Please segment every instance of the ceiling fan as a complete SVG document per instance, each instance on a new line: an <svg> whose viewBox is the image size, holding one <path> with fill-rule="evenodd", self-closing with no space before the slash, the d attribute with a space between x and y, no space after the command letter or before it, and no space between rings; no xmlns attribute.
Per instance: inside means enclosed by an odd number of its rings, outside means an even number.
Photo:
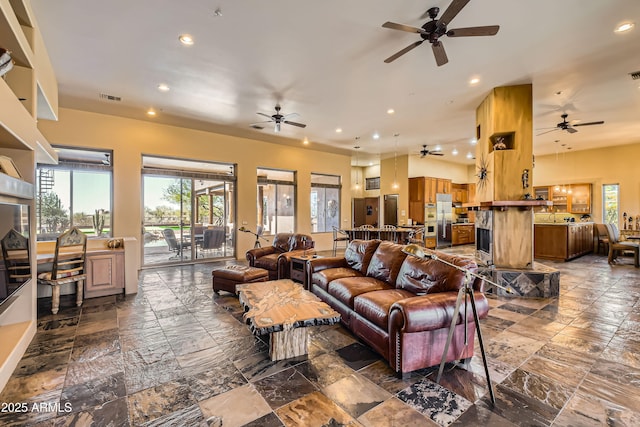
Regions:
<svg viewBox="0 0 640 427"><path fill-rule="evenodd" d="M599 125L604 124L604 121L598 121L582 123L578 123L572 124L567 121L568 114L564 112L561 116L563 121L557 124L556 127L550 128L544 132L536 135L539 136L551 132L558 130L564 130L570 133L575 133L579 131L574 127L582 126Z"/></svg>
<svg viewBox="0 0 640 427"><path fill-rule="evenodd" d="M436 19L440 9L436 7L429 8L427 13L431 20L424 24L421 28L386 21L381 27L420 34L422 40L415 42L386 59L384 63L390 63L426 41L430 42L438 67L448 63L448 59L442 43L439 39L445 35L449 37L488 36L493 36L500 30L498 25L475 27L452 29L448 30L447 26L452 20L470 0L453 0L452 2L439 19Z"/></svg>
<svg viewBox="0 0 640 427"><path fill-rule="evenodd" d="M302 128L306 128L306 124L303 124L291 121L290 118L296 117L300 116L296 113L292 113L284 115L280 114L281 106L277 104L275 107L276 114L270 115L264 113L258 112L257 114L265 117L270 120L254 123L249 126L258 129L263 129L262 124L269 123L274 123L274 132L280 132L281 128L281 124L286 124L291 125Z"/></svg>
<svg viewBox="0 0 640 427"><path fill-rule="evenodd" d="M439 156L443 156L444 154L439 150L428 150L426 145L423 144L422 146L423 148L420 152L420 158L423 158L427 156L428 155Z"/></svg>

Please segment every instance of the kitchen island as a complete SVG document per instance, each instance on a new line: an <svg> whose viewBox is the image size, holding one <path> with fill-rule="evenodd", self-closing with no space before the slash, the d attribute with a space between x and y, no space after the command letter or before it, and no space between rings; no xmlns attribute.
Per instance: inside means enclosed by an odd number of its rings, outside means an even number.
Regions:
<svg viewBox="0 0 640 427"><path fill-rule="evenodd" d="M566 222L562 223L534 223L534 258L563 261L568 261L593 251L594 241L594 222Z"/></svg>

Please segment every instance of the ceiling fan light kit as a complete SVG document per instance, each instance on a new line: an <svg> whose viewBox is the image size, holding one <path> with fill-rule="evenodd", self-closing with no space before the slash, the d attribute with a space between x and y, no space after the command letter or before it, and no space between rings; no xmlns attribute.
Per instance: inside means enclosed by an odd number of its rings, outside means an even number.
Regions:
<svg viewBox="0 0 640 427"><path fill-rule="evenodd" d="M492 36L497 34L500 27L496 25L476 27L449 29L447 27L454 17L468 4L470 0L453 0L452 2L439 19L436 18L441 10L437 7L432 7L426 12L431 20L427 22L421 27L416 27L387 21L381 27L402 31L419 34L422 39L413 43L384 60L384 63L390 63L427 41L432 45L432 49L437 65L442 66L448 62L448 58L443 44L439 39L444 36L453 37Z"/></svg>
<svg viewBox="0 0 640 427"><path fill-rule="evenodd" d="M281 130L281 125L284 124L290 125L301 128L305 128L306 124L291 121L288 119L299 116L297 113L291 113L284 115L280 114L281 106L277 104L275 107L276 114L270 115L264 113L258 112L258 114L270 120L255 123L248 125L255 129L263 129L262 124L269 123L274 123L274 132L279 133Z"/></svg>
<svg viewBox="0 0 640 427"><path fill-rule="evenodd" d="M575 127L583 126L587 126L598 125L604 124L604 121L597 121L571 124L568 120L567 122L568 114L566 113L561 114L562 122L558 123L556 126L536 135L536 136L540 136L557 130L563 130L569 133L575 133L579 131Z"/></svg>

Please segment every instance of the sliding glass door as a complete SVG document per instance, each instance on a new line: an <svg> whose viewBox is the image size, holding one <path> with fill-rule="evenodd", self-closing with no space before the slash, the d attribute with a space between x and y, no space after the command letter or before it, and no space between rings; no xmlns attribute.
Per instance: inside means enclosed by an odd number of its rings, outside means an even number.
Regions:
<svg viewBox="0 0 640 427"><path fill-rule="evenodd" d="M234 168L228 164L206 163L183 160L148 157L144 156L143 161L143 200L144 218L142 224L144 246L142 264L146 266L175 263L198 262L235 256L234 222L235 212L235 176L230 173Z"/></svg>

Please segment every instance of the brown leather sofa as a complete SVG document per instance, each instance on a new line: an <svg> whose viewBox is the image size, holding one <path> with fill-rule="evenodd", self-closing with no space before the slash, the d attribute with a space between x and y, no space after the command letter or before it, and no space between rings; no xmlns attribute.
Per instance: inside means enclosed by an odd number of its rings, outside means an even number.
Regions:
<svg viewBox="0 0 640 427"><path fill-rule="evenodd" d="M273 280L285 278L289 278L290 274L290 257L297 255L302 255L304 252L314 248L315 243L310 236L304 234L292 233L279 233L274 236L272 245L267 247L252 249L246 252L246 258L249 262L250 266L266 269L269 273L269 280Z"/></svg>
<svg viewBox="0 0 640 427"><path fill-rule="evenodd" d="M308 281L310 290L340 313L343 324L385 358L396 372L401 374L440 364L455 307L458 290L464 285L465 273L434 259L422 260L402 253L403 245L377 240L355 240L350 242L343 257L317 258L309 262ZM473 356L475 332L474 319L470 306L467 311L468 326L467 333L468 343L465 347L464 309L460 313L446 360L451 361L460 360L467 361ZM473 283L478 314L481 319L487 317L489 306L483 292L483 280L477 279ZM477 266L474 260L437 252L438 257L459 266L475 271Z"/></svg>

